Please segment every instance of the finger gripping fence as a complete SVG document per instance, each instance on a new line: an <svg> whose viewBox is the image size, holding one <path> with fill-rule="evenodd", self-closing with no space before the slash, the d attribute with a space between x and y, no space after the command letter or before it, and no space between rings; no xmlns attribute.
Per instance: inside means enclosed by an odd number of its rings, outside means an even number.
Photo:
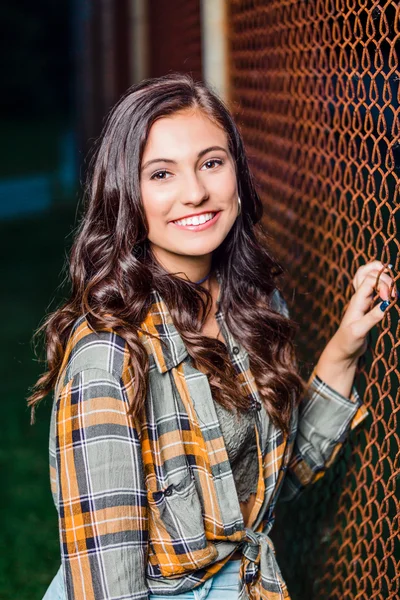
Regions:
<svg viewBox="0 0 400 600"><path fill-rule="evenodd" d="M399 186L400 164L399 56L400 14L399 3L391 1L314 0L302 1L231 0L228 4L230 60L231 106L239 122L265 209L264 224L271 237L271 248L290 274L288 301L294 318L300 323L299 352L304 370L310 369L328 339L334 334L353 291L351 282L359 266L375 258L393 265L393 276L399 289ZM351 436L340 458L324 477L303 494L296 503L279 507L274 537L278 557L293 600L393 600L400 597L399 496L400 481L399 450L399 301L393 301L380 324L371 331L368 349L361 362L355 382L371 415Z"/></svg>

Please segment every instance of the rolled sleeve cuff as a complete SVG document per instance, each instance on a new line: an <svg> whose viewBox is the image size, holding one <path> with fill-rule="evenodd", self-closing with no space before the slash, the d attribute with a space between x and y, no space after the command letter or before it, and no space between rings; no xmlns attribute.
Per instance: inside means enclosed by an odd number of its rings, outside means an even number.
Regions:
<svg viewBox="0 0 400 600"><path fill-rule="evenodd" d="M327 468L333 463L343 444L349 431L358 426L369 414L362 402L354 384L349 398L342 395L322 380L316 373L314 369L309 379L307 390L303 401L299 407L299 418L296 445L289 467L302 487L319 479L323 476Z"/></svg>

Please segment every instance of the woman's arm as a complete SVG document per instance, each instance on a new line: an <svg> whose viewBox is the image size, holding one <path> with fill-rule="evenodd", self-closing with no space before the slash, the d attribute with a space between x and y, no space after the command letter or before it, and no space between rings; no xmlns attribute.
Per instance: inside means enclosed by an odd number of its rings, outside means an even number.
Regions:
<svg viewBox="0 0 400 600"><path fill-rule="evenodd" d="M334 389L339 393L346 397L350 396L357 367L357 361L342 359L338 357L332 344L333 337L325 348L318 361L314 370L323 381Z"/></svg>
<svg viewBox="0 0 400 600"><path fill-rule="evenodd" d="M127 400L123 383L106 370L95 368L87 368L74 376L62 389L56 402L56 442L59 524L62 561L67 600L89 600L123 598L127 600L147 600L148 592L145 580L145 568L147 553L147 505L140 444L133 420L127 414Z"/></svg>
<svg viewBox="0 0 400 600"><path fill-rule="evenodd" d="M341 448L349 430L355 428L369 414L362 404L356 388L353 383L358 359L366 350L366 336L369 330L382 319L384 314L379 304L369 311L370 304L376 286L382 299L389 299L391 279L388 275L382 275L383 265L378 261L372 261L358 270L353 282L356 291L352 298L338 330L328 343L323 352L309 379L307 389L298 409L298 428L296 437L293 443L293 452L287 470L281 494L281 500L290 500L297 496L305 487L323 476L327 468L331 465ZM288 316L287 305L282 312ZM377 284L377 275L381 278Z"/></svg>
<svg viewBox="0 0 400 600"><path fill-rule="evenodd" d="M288 464L280 495L280 500L287 501L294 499L309 485L321 478L334 461L342 447L350 430L354 429L365 419L368 414L366 407L362 404L357 389L353 384L349 396L344 396L319 377L314 369L309 379L307 388L296 411L298 411L297 431L295 437L290 443L292 447L290 460Z"/></svg>

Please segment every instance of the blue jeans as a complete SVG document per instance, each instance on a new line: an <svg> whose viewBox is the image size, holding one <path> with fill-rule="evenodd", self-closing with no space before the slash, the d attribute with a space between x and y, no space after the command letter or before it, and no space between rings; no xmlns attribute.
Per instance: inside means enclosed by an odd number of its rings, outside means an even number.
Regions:
<svg viewBox="0 0 400 600"><path fill-rule="evenodd" d="M66 596L65 594L63 578L62 567L60 567L47 590L42 600L65 600Z"/></svg>
<svg viewBox="0 0 400 600"><path fill-rule="evenodd" d="M156 595L150 594L149 600L237 600L238 595L239 571L241 560L229 560L218 573L193 590L179 594L167 596Z"/></svg>
<svg viewBox="0 0 400 600"><path fill-rule="evenodd" d="M175 595L164 596L150 594L149 600L235 600L238 595L238 587L240 560L229 560L218 573L193 590ZM46 592L42 600L66 600L66 598L63 581L62 569L61 566Z"/></svg>

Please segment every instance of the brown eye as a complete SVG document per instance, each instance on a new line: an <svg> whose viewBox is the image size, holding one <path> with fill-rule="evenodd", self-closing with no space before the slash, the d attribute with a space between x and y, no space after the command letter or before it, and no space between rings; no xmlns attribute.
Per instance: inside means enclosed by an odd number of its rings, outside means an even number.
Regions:
<svg viewBox="0 0 400 600"><path fill-rule="evenodd" d="M160 170L153 174L150 179L162 181L162 180L166 179L165 175L169 172L165 170Z"/></svg>
<svg viewBox="0 0 400 600"><path fill-rule="evenodd" d="M222 165L223 163L224 162L220 159L211 159L207 161L206 161L203 166L206 166L210 167L205 170L208 170L213 169L214 167L214 165Z"/></svg>

